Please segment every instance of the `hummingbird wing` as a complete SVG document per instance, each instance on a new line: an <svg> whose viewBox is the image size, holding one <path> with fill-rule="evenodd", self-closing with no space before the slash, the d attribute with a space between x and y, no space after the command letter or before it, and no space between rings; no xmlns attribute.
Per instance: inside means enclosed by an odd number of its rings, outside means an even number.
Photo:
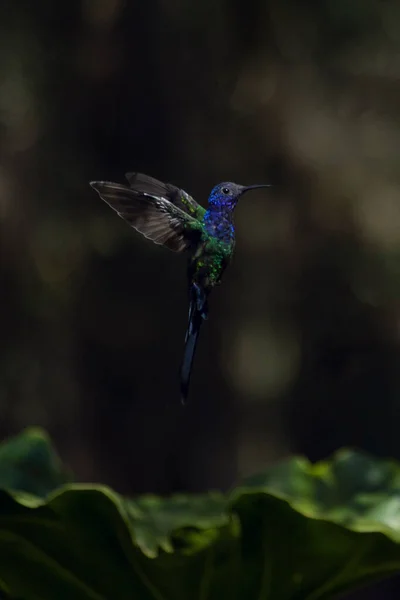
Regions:
<svg viewBox="0 0 400 600"><path fill-rule="evenodd" d="M149 176L139 173L126 173L126 176L131 188L140 192L145 192L157 196L163 197L167 199L180 209L196 219L201 220L207 210L196 202L193 197L183 190L171 184L162 182Z"/></svg>
<svg viewBox="0 0 400 600"><path fill-rule="evenodd" d="M94 181L89 184L96 190L100 197L130 225L145 236L157 244L163 245L176 252L184 251L200 240L202 233L202 228L199 221L182 210L165 197L155 193L150 191L151 187L150 183L137 189L133 189L121 184L110 182Z"/></svg>

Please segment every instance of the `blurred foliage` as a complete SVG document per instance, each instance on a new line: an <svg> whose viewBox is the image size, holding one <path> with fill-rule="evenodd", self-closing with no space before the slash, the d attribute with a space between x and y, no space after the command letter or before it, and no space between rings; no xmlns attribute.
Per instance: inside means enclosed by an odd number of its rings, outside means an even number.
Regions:
<svg viewBox="0 0 400 600"><path fill-rule="evenodd" d="M287 600L335 598L339 593L400 571L400 464L380 460L348 450L338 453L328 461L312 464L302 458L294 458L250 479L227 494L177 495L166 498L146 495L133 499L123 498L107 487L98 485L66 484L45 495L40 477L36 496L32 495L32 477L25 464L34 465L56 485L64 477L61 469L55 479L54 466L57 462L46 435L37 430L29 430L1 447L0 472L15 471L18 489L8 487L8 480L0 480L0 587L6 594L26 600L125 598L177 600L191 598L198 594L200 598L247 598ZM25 463L20 462L22 446L27 454ZM37 453L39 439L46 452Z"/></svg>
<svg viewBox="0 0 400 600"><path fill-rule="evenodd" d="M0 446L0 489L7 489L22 490L28 493L44 498L53 490L69 480L68 471L62 466L58 457L51 447L48 436L40 429L31 428L23 434L9 440Z"/></svg>

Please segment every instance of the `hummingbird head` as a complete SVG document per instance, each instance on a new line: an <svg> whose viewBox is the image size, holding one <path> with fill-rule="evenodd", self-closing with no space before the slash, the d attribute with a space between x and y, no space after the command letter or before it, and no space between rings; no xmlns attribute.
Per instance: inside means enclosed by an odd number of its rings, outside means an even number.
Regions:
<svg viewBox="0 0 400 600"><path fill-rule="evenodd" d="M208 201L210 207L221 210L225 209L229 210L233 210L236 206L241 195L250 190L266 187L271 187L268 185L262 185L244 186L231 182L223 182L214 187L211 192Z"/></svg>

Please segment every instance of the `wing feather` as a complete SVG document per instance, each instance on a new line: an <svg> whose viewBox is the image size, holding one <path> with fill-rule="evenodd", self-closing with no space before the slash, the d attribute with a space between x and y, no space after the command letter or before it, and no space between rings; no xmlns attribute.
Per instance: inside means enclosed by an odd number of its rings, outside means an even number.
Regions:
<svg viewBox="0 0 400 600"><path fill-rule="evenodd" d="M196 219L201 220L206 212L204 208L195 201L193 197L183 190L171 184L162 182L152 177L139 173L132 172L125 174L131 188L137 191L160 197L164 197L184 212Z"/></svg>
<svg viewBox="0 0 400 600"><path fill-rule="evenodd" d="M189 248L201 238L201 227L199 221L182 210L165 197L156 195L147 191L133 189L119 183L97 181L90 184L104 201L121 217L134 228L142 234L157 244L163 245L176 252L180 252Z"/></svg>

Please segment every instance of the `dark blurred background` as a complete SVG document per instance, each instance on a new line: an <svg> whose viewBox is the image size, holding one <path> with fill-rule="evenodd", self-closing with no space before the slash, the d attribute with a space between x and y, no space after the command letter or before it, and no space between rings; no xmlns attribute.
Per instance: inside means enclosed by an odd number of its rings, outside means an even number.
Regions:
<svg viewBox="0 0 400 600"><path fill-rule="evenodd" d="M2 437L33 423L47 427L61 454L80 480L100 480L130 493L224 488L290 453L303 453L315 461L348 444L382 456L400 457L398 416L400 411L399 334L400 330L400 6L397 0L271 0L267 1L207 0L69 0L2 0L0 7L0 389ZM274 189L245 196L236 213L238 239L234 261L211 300L211 315L202 332L193 374L190 404L183 410L179 401L178 373L187 318L186 258L149 243L115 216L87 184L92 179L124 180L125 171L137 170L183 187L204 204L211 186L226 179L245 184L273 182ZM393 583L357 597L398 598Z"/></svg>

